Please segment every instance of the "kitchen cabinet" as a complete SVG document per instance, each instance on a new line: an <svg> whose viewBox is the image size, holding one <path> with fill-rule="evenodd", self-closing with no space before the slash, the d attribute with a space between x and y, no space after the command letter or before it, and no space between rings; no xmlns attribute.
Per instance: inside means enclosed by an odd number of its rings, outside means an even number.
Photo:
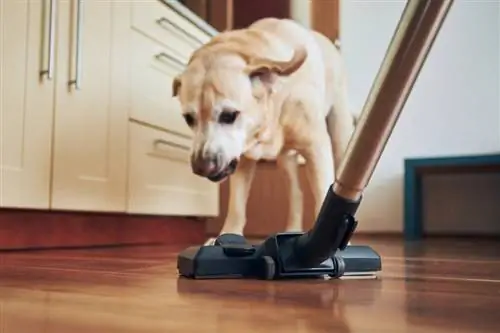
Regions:
<svg viewBox="0 0 500 333"><path fill-rule="evenodd" d="M171 97L171 83L174 76L182 71L192 51L210 39L211 33L193 23L191 13L184 14L178 4L154 0L113 1L91 0L34 0L28 1L4 0L0 2L1 49L0 99L1 103L1 152L0 207L6 207L97 212L115 212L172 215L215 216L218 212L219 186L192 174L187 155L193 138L182 118L178 100Z"/></svg>
<svg viewBox="0 0 500 333"><path fill-rule="evenodd" d="M135 1L131 5L132 29L130 36L130 76L131 80L130 105L128 182L128 201L127 212L139 214L163 214L187 216L213 216L218 215L219 185L192 174L189 158L189 154L192 138L192 132L183 119L178 99L172 97L171 89L173 80L184 68L192 52L211 38L171 8L158 1Z"/></svg>

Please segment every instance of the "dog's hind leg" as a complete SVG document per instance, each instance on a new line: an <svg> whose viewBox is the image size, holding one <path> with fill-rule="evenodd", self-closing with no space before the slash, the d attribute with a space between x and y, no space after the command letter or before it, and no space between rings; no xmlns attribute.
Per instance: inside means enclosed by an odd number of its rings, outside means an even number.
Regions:
<svg viewBox="0 0 500 333"><path fill-rule="evenodd" d="M325 197L330 186L334 180L334 173L332 153L330 139L325 129L319 129L315 140L308 149L303 152L303 155L307 162L305 166L306 175L313 194L315 205L314 215L318 216L322 206Z"/></svg>
<svg viewBox="0 0 500 333"><path fill-rule="evenodd" d="M332 151L332 145L326 123L323 117L325 108L324 97L316 91L314 86L308 87L302 85L300 90L294 91L292 96L287 100L285 106L288 115L293 115L284 119L289 121L288 130L294 134L295 142L294 148L305 158L306 162L304 166L306 173L308 182L311 189L315 204L314 216L318 215L327 192L334 179L334 173Z"/></svg>
<svg viewBox="0 0 500 333"><path fill-rule="evenodd" d="M278 166L284 170L287 182L289 197L289 203L287 221L285 231L290 232L301 232L303 228L303 194L301 188L299 174L299 164L297 159L298 157L296 152L288 152L280 155L277 160Z"/></svg>
<svg viewBox="0 0 500 333"><path fill-rule="evenodd" d="M341 85L335 92L333 106L326 118L327 122L328 132L331 139L333 159L334 163L335 173L336 175L346 152L347 147L355 128L356 118L350 110L348 104L348 97L345 85Z"/></svg>

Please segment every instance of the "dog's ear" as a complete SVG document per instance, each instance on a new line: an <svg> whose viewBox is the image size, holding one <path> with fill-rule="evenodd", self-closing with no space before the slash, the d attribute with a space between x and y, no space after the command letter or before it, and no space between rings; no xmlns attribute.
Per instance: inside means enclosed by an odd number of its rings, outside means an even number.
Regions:
<svg viewBox="0 0 500 333"><path fill-rule="evenodd" d="M301 47L294 50L293 58L288 61L279 61L263 58L255 58L251 59L245 71L248 76L253 80L257 78L268 88L271 88L278 76L286 76L290 75L299 69L305 61L307 57L307 52L305 48Z"/></svg>
<svg viewBox="0 0 500 333"><path fill-rule="evenodd" d="M172 97L176 97L178 95L180 87L181 87L181 80L180 75L176 77L175 77L172 83Z"/></svg>

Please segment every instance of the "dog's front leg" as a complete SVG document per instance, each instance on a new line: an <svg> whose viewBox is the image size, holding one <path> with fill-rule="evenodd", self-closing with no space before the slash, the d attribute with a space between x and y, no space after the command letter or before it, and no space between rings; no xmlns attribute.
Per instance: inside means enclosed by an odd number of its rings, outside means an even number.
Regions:
<svg viewBox="0 0 500 333"><path fill-rule="evenodd" d="M229 181L229 198L227 215L220 234L231 233L243 235L244 228L246 224L246 208L252 181L255 173L256 161L243 157L242 157L236 171L231 177Z"/></svg>
<svg viewBox="0 0 500 333"><path fill-rule="evenodd" d="M229 195L227 215L219 235L230 233L242 235L246 224L246 208L251 185L255 171L256 161L243 157L242 157L236 170L229 180ZM215 241L215 238L209 238L204 245L213 245Z"/></svg>

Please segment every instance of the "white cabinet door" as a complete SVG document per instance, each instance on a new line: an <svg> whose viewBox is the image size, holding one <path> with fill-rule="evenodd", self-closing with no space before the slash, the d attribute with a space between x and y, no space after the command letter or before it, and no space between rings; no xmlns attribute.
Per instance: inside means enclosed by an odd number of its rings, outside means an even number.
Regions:
<svg viewBox="0 0 500 333"><path fill-rule="evenodd" d="M126 184L128 100L127 48L130 26L130 1L89 0L59 1L60 11L58 26L58 51L57 56L59 61L56 92L52 203L52 209L97 211L126 211Z"/></svg>
<svg viewBox="0 0 500 333"><path fill-rule="evenodd" d="M54 26L56 10L50 11L56 0L31 0L27 1L13 0L0 0L0 207L7 207L45 209L49 207L50 193L51 139L53 115L53 98L54 80L49 78L46 72L42 77L41 72L49 70L49 62L53 65L54 56L49 47L55 33ZM54 67L50 67L52 75Z"/></svg>

